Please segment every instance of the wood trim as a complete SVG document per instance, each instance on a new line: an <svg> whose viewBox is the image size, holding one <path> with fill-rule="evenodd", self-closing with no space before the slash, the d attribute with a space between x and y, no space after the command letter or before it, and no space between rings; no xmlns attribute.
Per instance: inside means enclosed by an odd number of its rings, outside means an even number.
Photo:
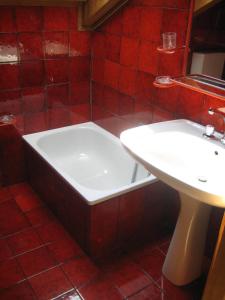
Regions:
<svg viewBox="0 0 225 300"><path fill-rule="evenodd" d="M195 16L205 12L207 10L211 7L222 1L223 0L196 0L195 4L194 13Z"/></svg>
<svg viewBox="0 0 225 300"><path fill-rule="evenodd" d="M182 69L182 74L184 77L187 73L187 69L190 52L190 47L189 49L191 38L191 34L192 26L193 16L194 6L195 0L191 0L190 5L190 7L188 21L187 31L185 45L184 55L184 59Z"/></svg>
<svg viewBox="0 0 225 300"><path fill-rule="evenodd" d="M129 1L127 0L90 0L83 4L82 6L82 10L81 15L82 13L82 27L88 28L90 29L94 29L102 23L108 18L116 11L127 2Z"/></svg>
<svg viewBox="0 0 225 300"><path fill-rule="evenodd" d="M75 0L1 0L0 2L0 6L4 5L8 5L25 6L76 6L77 1Z"/></svg>
<svg viewBox="0 0 225 300"><path fill-rule="evenodd" d="M223 218L221 225L219 234L214 254L209 273L202 300L225 300L225 212Z"/></svg>

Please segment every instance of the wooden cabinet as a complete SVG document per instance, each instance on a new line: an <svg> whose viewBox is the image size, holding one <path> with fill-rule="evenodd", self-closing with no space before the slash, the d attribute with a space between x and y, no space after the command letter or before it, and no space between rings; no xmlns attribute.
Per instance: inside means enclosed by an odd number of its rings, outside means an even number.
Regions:
<svg viewBox="0 0 225 300"><path fill-rule="evenodd" d="M202 300L225 300L225 212L224 214L220 230L216 247L210 269L204 293Z"/></svg>

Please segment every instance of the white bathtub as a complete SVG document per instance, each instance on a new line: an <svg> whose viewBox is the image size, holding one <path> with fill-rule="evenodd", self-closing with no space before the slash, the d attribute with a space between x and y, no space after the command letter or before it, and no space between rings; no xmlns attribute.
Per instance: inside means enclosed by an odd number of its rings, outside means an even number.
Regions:
<svg viewBox="0 0 225 300"><path fill-rule="evenodd" d="M145 168L134 160L126 151L121 144L119 139L107 131L92 122L88 122L82 124L65 127L22 136L24 140L29 144L60 174L82 195L89 205L93 205L144 186L157 180L154 176L150 174Z"/></svg>

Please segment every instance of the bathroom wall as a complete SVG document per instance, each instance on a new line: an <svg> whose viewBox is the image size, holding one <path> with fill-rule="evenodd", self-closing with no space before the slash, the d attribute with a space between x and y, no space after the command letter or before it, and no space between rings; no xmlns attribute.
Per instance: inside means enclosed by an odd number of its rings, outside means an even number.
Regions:
<svg viewBox="0 0 225 300"><path fill-rule="evenodd" d="M177 118L185 118L204 123L210 122L216 125L217 129L221 129L221 121L212 117L208 121L207 107L224 105L223 101L209 96L183 88L174 87L167 89L160 89L153 86L153 82L156 76L163 75L178 76L182 75L184 60L184 53L190 8L190 0L164 0L160 1L150 0L132 0L123 10L113 17L93 34L92 51L92 84L93 106L93 119L99 124L117 135L124 129L144 123L149 123ZM177 42L178 50L173 54L166 54L156 51L161 42L161 33L167 31L177 31Z"/></svg>
<svg viewBox="0 0 225 300"><path fill-rule="evenodd" d="M224 130L223 120L208 115L207 111L210 106L216 107L224 106L224 101L210 96L181 87L174 87L167 89L160 89L153 86L153 82L156 76L161 75L181 76L184 60L184 49L186 38L190 8L190 0L163 0L159 1L151 0L132 0L119 12L93 34L92 49L92 95L93 99L92 112L94 121L118 136L122 130L142 124L146 124L154 122L179 118L186 118L204 124L214 124L218 130ZM207 239L206 253L209 257L212 255L223 211L219 209L213 209ZM173 54L164 54L157 51L157 47L160 43L160 34L166 31L177 31L178 50Z"/></svg>
<svg viewBox="0 0 225 300"><path fill-rule="evenodd" d="M9 112L15 115L17 120L17 126L21 133L30 133L43 130L50 128L54 128L76 123L84 122L90 119L90 88L90 33L77 31L77 8L53 7L6 7L2 6L0 12L0 113Z"/></svg>
<svg viewBox="0 0 225 300"><path fill-rule="evenodd" d="M182 74L187 29L189 12L189 0L179 1L175 0L159 1L133 0L121 11L108 22L101 27L93 36L92 51L92 76L93 98L93 119L98 123L105 127L117 135L124 129L142 123L149 123L174 118L177 111L183 111L183 103L178 103L177 100L181 92L177 89L172 88L165 91L153 87L152 83L157 75L165 75L178 76ZM173 31L177 32L177 42L178 50L173 54L164 54L157 51L157 47L161 44L161 33L166 31Z"/></svg>

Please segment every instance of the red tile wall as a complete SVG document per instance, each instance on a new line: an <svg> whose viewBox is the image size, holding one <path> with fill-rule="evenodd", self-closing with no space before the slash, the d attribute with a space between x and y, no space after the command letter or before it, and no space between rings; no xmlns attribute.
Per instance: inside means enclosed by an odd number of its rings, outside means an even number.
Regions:
<svg viewBox="0 0 225 300"><path fill-rule="evenodd" d="M190 1L189 0L179 1L175 0L169 1L155 1L133 0L107 22L93 34L92 51L92 81L93 103L93 119L98 123L115 134L118 135L123 129L131 127L141 123L149 123L176 117L176 111L178 104L179 91L173 88L165 92L153 87L152 83L157 75L165 75L178 76L182 74L184 59L184 55L188 22ZM177 31L177 37L178 51L171 55L158 53L157 48L161 42L161 33L167 31Z"/></svg>
<svg viewBox="0 0 225 300"><path fill-rule="evenodd" d="M207 115L208 107L220 107L225 105L224 100L220 100L215 97L209 96L181 87L174 87L167 89L160 89L153 86L153 82L156 76L163 75L178 76L182 75L185 62L184 47L186 43L191 0L162 0L158 1L152 0L131 0L125 7L93 33L92 48L92 114L94 121L116 135L120 134L122 130L139 125L179 118L186 118L204 124L214 124L218 130L224 130L223 120ZM223 211L219 209L213 209L208 235L206 251L208 257L212 255ZM162 54L155 49L161 44L160 35L166 31L176 31L178 50L173 54Z"/></svg>
<svg viewBox="0 0 225 300"><path fill-rule="evenodd" d="M133 0L121 10L106 23L93 33L92 48L92 80L93 120L118 136L122 130L142 124L177 118L185 118L205 124L209 122L215 125L218 130L223 130L222 121L208 116L207 111L210 106L218 107L224 105L224 101L185 88L177 87L166 89L160 89L153 86L153 82L156 76L163 75L178 76L182 75L185 58L185 50L191 1L165 0L160 1ZM166 31L175 31L177 35L177 42L178 50L173 54L167 54L156 51L161 42L161 34Z"/></svg>
<svg viewBox="0 0 225 300"><path fill-rule="evenodd" d="M90 32L77 32L77 8L55 7L12 7L2 6L0 12L0 113L9 112L17 116L17 126L21 133L30 133L47 129L88 121L90 118L90 92Z"/></svg>

